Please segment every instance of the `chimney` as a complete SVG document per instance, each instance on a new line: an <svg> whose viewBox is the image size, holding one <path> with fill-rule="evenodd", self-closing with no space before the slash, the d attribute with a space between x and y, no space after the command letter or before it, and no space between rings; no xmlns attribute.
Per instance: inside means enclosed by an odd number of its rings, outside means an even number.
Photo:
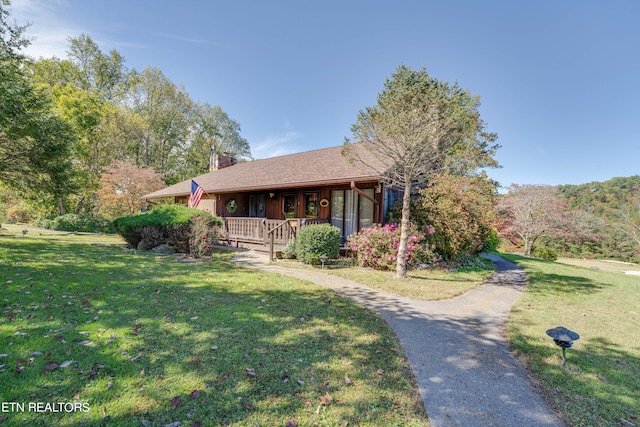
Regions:
<svg viewBox="0 0 640 427"><path fill-rule="evenodd" d="M237 160L229 155L231 153L225 152L222 154L217 154L213 148L211 148L210 155L210 171L221 169L237 164Z"/></svg>

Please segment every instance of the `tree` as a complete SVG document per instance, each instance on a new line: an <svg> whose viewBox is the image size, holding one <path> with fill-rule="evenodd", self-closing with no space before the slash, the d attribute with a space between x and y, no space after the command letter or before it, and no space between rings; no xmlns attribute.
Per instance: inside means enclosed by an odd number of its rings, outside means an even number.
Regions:
<svg viewBox="0 0 640 427"><path fill-rule="evenodd" d="M184 88L172 82L158 68L148 68L134 78L131 93L132 109L143 121L144 127L137 151L138 164L149 166L166 175L174 174L178 164L180 163L179 154L188 142L190 120L193 113L193 102Z"/></svg>
<svg viewBox="0 0 640 427"><path fill-rule="evenodd" d="M121 98L126 92L130 74L124 65L125 59L117 50L113 49L108 54L104 54L90 36L82 34L75 38L69 37L70 49L67 53L70 61L74 66L72 69L73 79L78 88L84 90L98 94L104 100L115 100Z"/></svg>
<svg viewBox="0 0 640 427"><path fill-rule="evenodd" d="M137 166L131 163L120 161L114 161L111 165L105 168L100 180L101 185L97 193L100 207L100 213L109 218L114 218L138 212L147 205L142 199L143 195L160 189L165 186L161 175L151 168Z"/></svg>
<svg viewBox="0 0 640 427"><path fill-rule="evenodd" d="M402 203L401 235L396 265L396 278L406 277L406 252L408 241L411 196L414 190L424 186L431 175L440 170L451 169L468 174L480 167L497 166L492 156L499 146L492 143L498 138L495 134L486 132L479 115L479 98L460 88L457 83L450 84L429 76L425 68L417 71L401 64L385 82L383 91L377 95L377 105L360 110L356 122L351 128L356 145L345 140L343 152L348 159L381 176L389 185L396 186L404 191ZM461 155L471 148L479 155L475 157Z"/></svg>
<svg viewBox="0 0 640 427"><path fill-rule="evenodd" d="M74 168L70 161L71 148L75 135L70 127L54 110L50 94L45 88L36 86L24 69L26 57L18 51L29 44L23 36L25 28L8 24L8 0L0 0L0 55L0 180L7 186L17 190L49 194L58 198L75 191L73 176Z"/></svg>
<svg viewBox="0 0 640 427"><path fill-rule="evenodd" d="M566 214L568 207L566 201L557 196L555 187L544 185L522 185L512 184L508 189L508 193L500 198L498 205L498 211L503 222L499 230L503 236L520 238L524 244L524 256L531 256L533 248L537 240L544 236L554 236L565 235L569 236L567 224L569 223Z"/></svg>
<svg viewBox="0 0 640 427"><path fill-rule="evenodd" d="M636 247L636 254L640 253L640 197L635 197L637 198L618 210L618 215L621 221L621 226L620 228L625 235L633 242Z"/></svg>
<svg viewBox="0 0 640 427"><path fill-rule="evenodd" d="M184 149L182 155L184 161L177 167L175 176L170 178L169 181L180 181L208 172L209 166L210 154L220 154L227 153L231 156L238 159L245 158L252 158L249 143L240 134L240 124L228 116L220 106L212 106L207 103L195 105L191 120L191 131L188 143Z"/></svg>
<svg viewBox="0 0 640 427"><path fill-rule="evenodd" d="M24 25L10 24L8 21L10 13L10 0L0 0L0 56L2 63L14 61L21 62L25 60L26 56L19 51L31 44L24 34L29 25Z"/></svg>

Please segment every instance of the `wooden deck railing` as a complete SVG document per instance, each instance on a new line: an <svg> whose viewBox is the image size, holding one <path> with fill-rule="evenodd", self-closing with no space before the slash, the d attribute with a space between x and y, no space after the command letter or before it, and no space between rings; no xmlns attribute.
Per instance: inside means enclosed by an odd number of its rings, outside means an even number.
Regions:
<svg viewBox="0 0 640 427"><path fill-rule="evenodd" d="M235 218L224 218L225 227L227 232L227 238L229 242L234 242L236 246L240 243L262 244L266 246L271 244L271 234L273 234L273 244L280 246L285 246L296 234L299 227L314 224L325 223L329 220L311 219L294 219L278 220L262 218L255 218L237 217Z"/></svg>

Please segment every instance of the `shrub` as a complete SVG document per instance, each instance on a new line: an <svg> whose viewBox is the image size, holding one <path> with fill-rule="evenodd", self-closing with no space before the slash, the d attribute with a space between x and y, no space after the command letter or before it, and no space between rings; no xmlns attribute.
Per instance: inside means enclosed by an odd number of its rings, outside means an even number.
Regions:
<svg viewBox="0 0 640 427"><path fill-rule="evenodd" d="M296 238L295 249L295 254L297 259L307 264L320 264L320 258L323 254L330 258L335 258L339 256L340 248L341 233L338 228L329 224L318 224L314 225L309 225L301 228Z"/></svg>
<svg viewBox="0 0 640 427"><path fill-rule="evenodd" d="M111 234L115 233L115 229L110 221L104 218L90 215L72 214L66 214L61 216L49 217L44 217L35 222L37 226L49 229L61 231L78 232L103 233L107 233Z"/></svg>
<svg viewBox="0 0 640 427"><path fill-rule="evenodd" d="M31 222L32 218L28 208L22 203L18 203L10 206L6 210L5 214L7 223L27 223Z"/></svg>
<svg viewBox="0 0 640 427"><path fill-rule="evenodd" d="M540 247L535 247L533 251L533 255L534 257L546 260L552 261L556 261L558 258L558 254L556 250L552 248L542 246Z"/></svg>
<svg viewBox="0 0 640 427"><path fill-rule="evenodd" d="M161 244L168 244L176 247L178 252L186 253L190 251L190 245L189 241L192 237L191 225L194 217L202 216L209 219L218 226L222 225L221 220L205 211L186 207L182 205L163 204L148 212L138 213L118 218L113 223L117 231L127 242L132 247L143 249L150 249Z"/></svg>
<svg viewBox="0 0 640 427"><path fill-rule="evenodd" d="M393 270L396 266L400 236L400 227L396 224L383 225L377 225L368 228L364 228L358 233L349 237L346 244L355 252L358 265L383 270ZM407 267L419 262L432 263L436 258L428 245L424 243L425 235L412 225L410 231L406 257ZM434 232L432 228L426 228L426 232L430 235Z"/></svg>
<svg viewBox="0 0 640 427"><path fill-rule="evenodd" d="M191 218L191 233L189 241L189 248L190 254L197 258L205 256L211 256L214 246L222 235L222 230L220 222L213 217L202 215L196 215Z"/></svg>
<svg viewBox="0 0 640 427"><path fill-rule="evenodd" d="M498 231L495 227L491 229L491 234L485 245L483 249L484 252L497 252L498 248L500 244L500 240L498 236Z"/></svg>
<svg viewBox="0 0 640 427"><path fill-rule="evenodd" d="M292 259L296 258L296 239L294 238L289 241L285 247L281 252L281 255L283 259Z"/></svg>
<svg viewBox="0 0 640 427"><path fill-rule="evenodd" d="M481 252L492 235L491 221L495 197L495 184L487 178L482 176L472 177L456 176L444 173L433 177L428 187L420 192L420 198L412 207L412 221L419 225L428 224L437 230L434 234L427 236L427 240L432 244L438 254L449 261L475 255Z"/></svg>

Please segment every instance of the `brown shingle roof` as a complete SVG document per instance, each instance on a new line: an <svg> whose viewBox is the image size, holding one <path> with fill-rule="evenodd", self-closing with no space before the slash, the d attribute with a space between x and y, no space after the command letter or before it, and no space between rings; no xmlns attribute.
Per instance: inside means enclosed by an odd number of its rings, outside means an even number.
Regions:
<svg viewBox="0 0 640 427"><path fill-rule="evenodd" d="M195 177L194 180L208 193L226 193L259 190L266 190L343 183L353 181L376 180L378 176L349 163L341 153L340 146L282 156L246 162L214 171ZM146 199L189 195L190 189L190 179L143 196Z"/></svg>

